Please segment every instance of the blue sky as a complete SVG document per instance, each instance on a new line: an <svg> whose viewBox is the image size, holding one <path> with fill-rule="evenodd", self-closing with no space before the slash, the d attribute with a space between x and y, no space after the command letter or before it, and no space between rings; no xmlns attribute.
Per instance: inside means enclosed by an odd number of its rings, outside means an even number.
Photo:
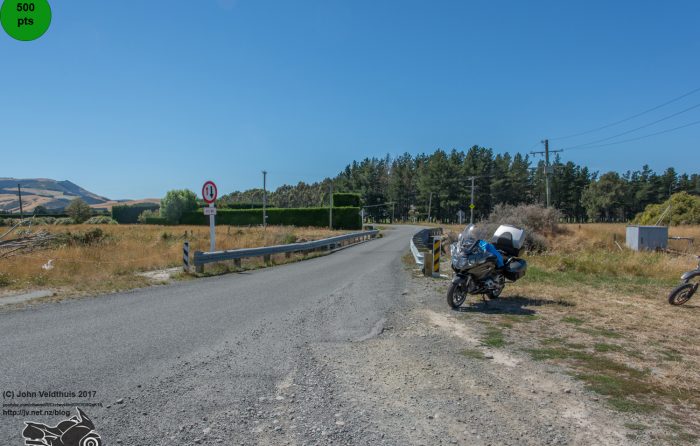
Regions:
<svg viewBox="0 0 700 446"><path fill-rule="evenodd" d="M700 87L700 1L419 1L359 0L275 1L255 0L139 1L51 0L53 23L46 34L34 42L19 42L0 32L2 103L0 107L0 176L66 178L92 191L113 198L161 197L169 189L187 187L199 192L204 179L215 179L221 192L260 186L262 169L267 170L270 187L333 176L354 159L484 145L498 152L528 152L539 140L585 131L629 116ZM565 151L561 157L602 171L636 169L646 162L658 171L672 165L681 171L700 172L699 125L634 142L594 149ZM700 103L700 92L623 124L576 138L552 140L551 148L568 147L618 134ZM621 138L631 138L700 120L700 107Z"/></svg>

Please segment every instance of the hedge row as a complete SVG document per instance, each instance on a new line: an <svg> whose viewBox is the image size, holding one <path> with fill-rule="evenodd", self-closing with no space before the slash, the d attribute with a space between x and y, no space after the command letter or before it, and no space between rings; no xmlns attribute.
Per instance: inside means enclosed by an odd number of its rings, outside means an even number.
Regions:
<svg viewBox="0 0 700 446"><path fill-rule="evenodd" d="M142 224L154 225L168 225L168 222L166 218L162 217L147 217L143 220Z"/></svg>
<svg viewBox="0 0 700 446"><path fill-rule="evenodd" d="M333 193L333 203L334 207L360 207L361 198L360 194L356 193Z"/></svg>
<svg viewBox="0 0 700 446"><path fill-rule="evenodd" d="M329 208L269 208L267 212L267 222L271 225L281 225L327 227L329 222ZM262 209L233 210L217 209L216 224L223 225L245 226L262 224ZM333 207L333 227L337 229L361 229L360 207ZM203 214L202 209L194 212L187 212L183 214L179 224L196 225L209 225L209 218Z"/></svg>
<svg viewBox="0 0 700 446"><path fill-rule="evenodd" d="M141 203L143 204L129 205L118 205L112 207L112 219L121 224L134 224L138 222L139 215L146 210L156 210L160 208L159 204L151 203Z"/></svg>
<svg viewBox="0 0 700 446"><path fill-rule="evenodd" d="M221 209L262 209L264 204L260 203L222 203L216 205Z"/></svg>

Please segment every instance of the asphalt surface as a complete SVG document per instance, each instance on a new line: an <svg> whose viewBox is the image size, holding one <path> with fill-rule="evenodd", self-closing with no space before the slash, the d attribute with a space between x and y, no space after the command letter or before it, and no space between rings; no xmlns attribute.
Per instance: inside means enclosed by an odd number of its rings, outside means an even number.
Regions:
<svg viewBox="0 0 700 446"><path fill-rule="evenodd" d="M8 407L7 403L76 403L91 416L105 444L277 444L273 438L251 436L255 426L243 426L240 420L267 398L302 400L312 412L316 404L310 396L284 391L301 369L307 381L326 366L309 352L311 345L360 341L378 333L388 310L400 300L407 274L401 260L414 228L405 226L386 231L383 238L345 249L324 257L266 269L183 282L129 292L44 305L0 314L0 356L4 410L49 409L32 407ZM0 444L22 444L21 431L25 420L56 424L65 416L29 416L2 414L0 418ZM40 397L39 391L75 392L75 397ZM318 414L307 417L331 417L319 402ZM18 398L19 391L37 392L37 396ZM319 442L324 442L326 432L319 432ZM76 414L73 406L59 408ZM342 428L333 435L342 440ZM90 397L81 397L80 392L89 392ZM15 392L15 400L6 392Z"/></svg>

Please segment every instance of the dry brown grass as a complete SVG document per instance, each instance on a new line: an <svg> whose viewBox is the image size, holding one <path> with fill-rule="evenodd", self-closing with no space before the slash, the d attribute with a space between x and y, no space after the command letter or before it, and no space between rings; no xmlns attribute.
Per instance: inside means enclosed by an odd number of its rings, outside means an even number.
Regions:
<svg viewBox="0 0 700 446"><path fill-rule="evenodd" d="M75 225L71 226L44 226L38 227L56 233L81 233L99 227L105 234L105 240L89 246L69 245L0 259L0 293L5 292L42 288L54 289L62 295L74 295L121 290L148 285L150 280L134 273L178 266L182 264L182 246L185 239L190 241L191 253L197 250L204 251L209 249L209 228L201 226L94 225ZM318 239L339 234L346 231L332 231L321 228L269 227L265 230L258 227L246 228L218 226L216 230L217 249L233 249L283 244L295 241ZM41 267L52 259L53 268L47 271Z"/></svg>

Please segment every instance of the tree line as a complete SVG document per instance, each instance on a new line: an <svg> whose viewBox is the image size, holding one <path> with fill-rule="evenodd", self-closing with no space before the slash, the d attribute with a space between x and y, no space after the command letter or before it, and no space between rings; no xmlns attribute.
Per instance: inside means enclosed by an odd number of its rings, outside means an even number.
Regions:
<svg viewBox="0 0 700 446"><path fill-rule="evenodd" d="M406 221L429 219L444 222L456 222L458 210L469 214L471 187L470 176L475 176L474 209L476 220L486 218L497 204L531 204L544 203L546 199L544 161L521 154L496 154L489 148L474 146L467 150L437 150L431 154L412 155L407 153L396 157L366 158L361 161L354 161L335 177L311 184L301 182L294 186L284 185L267 194L269 206L282 207L328 206L331 183L336 192L360 192L364 206L375 206L366 209L366 216L375 220L396 219ZM597 173L572 162L563 162L558 155L551 164L550 191L550 204L560 210L565 219L572 222L595 221L628 221L650 204L663 202L674 193L683 191L700 196L700 174L678 174L672 166L658 174L645 165L638 171ZM263 200L263 189L252 189L223 196L222 202L258 204Z"/></svg>

